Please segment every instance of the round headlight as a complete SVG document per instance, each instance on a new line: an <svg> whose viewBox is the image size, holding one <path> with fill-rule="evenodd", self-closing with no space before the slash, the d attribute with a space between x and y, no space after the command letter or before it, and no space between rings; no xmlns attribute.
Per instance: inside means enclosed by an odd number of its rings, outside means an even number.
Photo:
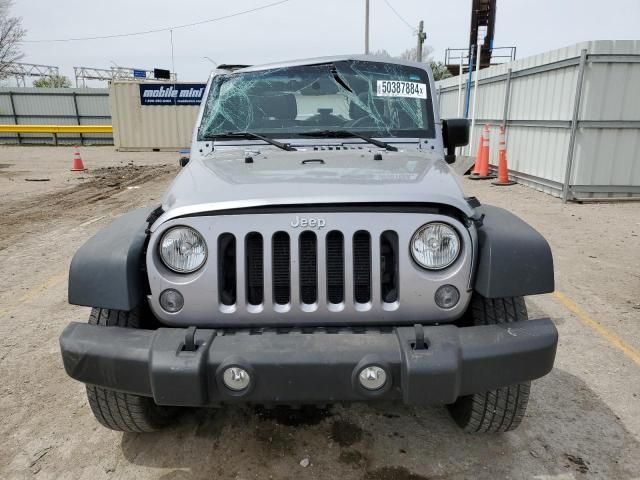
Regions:
<svg viewBox="0 0 640 480"><path fill-rule="evenodd" d="M413 259L421 266L427 269L436 270L442 269L452 264L457 258L460 252L460 239L455 229L444 223L434 222L423 225L415 232L412 238L410 247Z"/></svg>
<svg viewBox="0 0 640 480"><path fill-rule="evenodd" d="M188 273L196 271L204 265L207 257L207 249L205 241L197 231L190 227L180 226L168 230L162 237L159 247L160 256L164 264L170 269L179 273Z"/></svg>

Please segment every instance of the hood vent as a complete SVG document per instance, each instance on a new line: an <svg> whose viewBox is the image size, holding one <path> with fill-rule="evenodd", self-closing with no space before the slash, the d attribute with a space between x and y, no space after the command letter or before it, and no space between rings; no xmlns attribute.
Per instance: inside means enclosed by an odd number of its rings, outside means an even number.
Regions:
<svg viewBox="0 0 640 480"><path fill-rule="evenodd" d="M341 146L315 146L314 145L313 150L317 151L334 150L362 150L364 146L348 146L343 145Z"/></svg>

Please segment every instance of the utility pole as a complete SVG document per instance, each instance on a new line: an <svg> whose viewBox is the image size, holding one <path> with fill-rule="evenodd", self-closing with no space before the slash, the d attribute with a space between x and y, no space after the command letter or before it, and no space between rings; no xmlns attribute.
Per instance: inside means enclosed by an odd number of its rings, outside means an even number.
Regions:
<svg viewBox="0 0 640 480"><path fill-rule="evenodd" d="M421 20L419 23L419 27L417 35L417 43L416 58L418 62L422 62L423 44L426 37L426 33L422 30L424 30L424 22Z"/></svg>
<svg viewBox="0 0 640 480"><path fill-rule="evenodd" d="M365 54L368 55L369 53L369 6L370 2L369 0L365 0Z"/></svg>

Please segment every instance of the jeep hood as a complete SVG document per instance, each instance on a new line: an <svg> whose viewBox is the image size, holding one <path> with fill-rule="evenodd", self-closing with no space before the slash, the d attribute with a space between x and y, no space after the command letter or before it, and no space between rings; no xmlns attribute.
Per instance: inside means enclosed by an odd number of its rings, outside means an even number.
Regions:
<svg viewBox="0 0 640 480"><path fill-rule="evenodd" d="M154 225L172 218L210 211L277 205L375 203L434 203L450 205L472 217L473 211L465 200L460 184L450 167L433 152L416 150L392 152L375 149L361 148L334 150L302 150L290 152L264 148L260 150L231 149L195 158L180 172L163 198L163 214Z"/></svg>

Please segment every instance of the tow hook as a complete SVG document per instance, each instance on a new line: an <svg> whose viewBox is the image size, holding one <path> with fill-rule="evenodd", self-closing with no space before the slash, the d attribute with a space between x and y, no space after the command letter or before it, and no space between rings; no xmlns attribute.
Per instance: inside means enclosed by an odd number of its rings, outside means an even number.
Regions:
<svg viewBox="0 0 640 480"><path fill-rule="evenodd" d="M191 326L186 329L184 344L182 350L192 352L196 351L198 347L195 342L195 338L196 326Z"/></svg>
<svg viewBox="0 0 640 480"><path fill-rule="evenodd" d="M413 346L413 350L426 350L426 346L425 342L423 325L419 324L414 324L415 336L415 342Z"/></svg>

